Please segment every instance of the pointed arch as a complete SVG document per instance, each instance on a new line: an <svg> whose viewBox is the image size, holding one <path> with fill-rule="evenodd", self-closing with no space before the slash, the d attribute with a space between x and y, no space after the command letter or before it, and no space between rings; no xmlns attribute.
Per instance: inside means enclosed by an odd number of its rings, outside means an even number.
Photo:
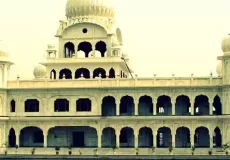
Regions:
<svg viewBox="0 0 230 160"><path fill-rule="evenodd" d="M216 127L214 130L213 143L214 147L222 147L222 136L221 131L219 127Z"/></svg>
<svg viewBox="0 0 230 160"><path fill-rule="evenodd" d="M66 58L70 58L74 55L72 54L75 54L75 47L73 43L71 42L67 42L64 46L64 57Z"/></svg>
<svg viewBox="0 0 230 160"><path fill-rule="evenodd" d="M19 135L20 143L20 147L43 147L44 145L44 137L43 132L39 127L29 126L24 128L20 131L20 137Z"/></svg>
<svg viewBox="0 0 230 160"><path fill-rule="evenodd" d="M77 79L81 78L90 79L90 71L86 68L80 68L76 70L75 75L75 79Z"/></svg>
<svg viewBox="0 0 230 160"><path fill-rule="evenodd" d="M196 96L195 100L194 109L195 113L193 114L197 115L201 115L199 116L205 115L209 115L209 100L208 96L204 95L198 95L200 96Z"/></svg>
<svg viewBox="0 0 230 160"><path fill-rule="evenodd" d="M171 129L167 127L162 127L158 129L157 134L157 147L160 148L167 148L172 146L172 138Z"/></svg>
<svg viewBox="0 0 230 160"><path fill-rule="evenodd" d="M109 71L109 78L115 78L116 76L115 75L115 71L112 67Z"/></svg>
<svg viewBox="0 0 230 160"><path fill-rule="evenodd" d="M210 147L210 137L208 128L201 126L203 127L200 127L196 128L194 138L195 144L194 142L195 146L195 147L200 148L205 148Z"/></svg>
<svg viewBox="0 0 230 160"><path fill-rule="evenodd" d="M78 48L78 52L81 51L83 51L85 55L85 57L89 57L89 54L92 50L92 44L89 42L85 41L80 43L79 42Z"/></svg>
<svg viewBox="0 0 230 160"><path fill-rule="evenodd" d="M189 128L185 127L179 127L181 128L177 128L176 133L176 139L175 137L176 141L175 139L176 144L176 148L190 148L191 146L190 136L190 132Z"/></svg>
<svg viewBox="0 0 230 160"><path fill-rule="evenodd" d="M153 138L152 129L148 127L142 127L144 128L140 128L138 136L138 146L142 148L149 148L153 147Z"/></svg>
<svg viewBox="0 0 230 160"><path fill-rule="evenodd" d="M176 98L175 111L175 115L187 116L190 115L190 111L189 113L191 105L189 97L185 95L181 95Z"/></svg>
<svg viewBox="0 0 230 160"><path fill-rule="evenodd" d="M102 116L116 116L116 102L115 98L111 96L106 96L108 97L104 97L102 101L102 107L101 112L102 110Z"/></svg>
<svg viewBox="0 0 230 160"><path fill-rule="evenodd" d="M166 95L161 95L163 96L159 96L157 100L157 106L156 104L157 108L157 115L165 115L169 116L172 115L172 106L171 99L170 97Z"/></svg>
<svg viewBox="0 0 230 160"><path fill-rule="evenodd" d="M111 148L116 147L116 133L114 128L108 127L106 128L104 128L102 132L102 147L105 148Z"/></svg>
<svg viewBox="0 0 230 160"><path fill-rule="evenodd" d="M8 139L8 143L9 147L15 147L16 145L16 136L14 128L12 128L9 130Z"/></svg>
<svg viewBox="0 0 230 160"><path fill-rule="evenodd" d="M95 46L95 50L100 52L101 53L101 57L105 57L105 53L107 50L107 46L105 42L104 41L100 41L98 42L97 42Z"/></svg>
<svg viewBox="0 0 230 160"><path fill-rule="evenodd" d="M98 68L94 70L93 73L93 78L98 78L98 77L102 78L106 78L106 73L105 69L101 68Z"/></svg>
<svg viewBox="0 0 230 160"><path fill-rule="evenodd" d="M132 128L128 127L125 127L121 129L120 134L120 139L119 137L120 143L120 147L123 148L133 148L134 146L134 140L135 142L134 134L134 130Z"/></svg>
<svg viewBox="0 0 230 160"><path fill-rule="evenodd" d="M222 115L222 104L219 96L217 95L216 95L213 100L213 115Z"/></svg>
<svg viewBox="0 0 230 160"><path fill-rule="evenodd" d="M12 113L16 111L16 103L14 99L12 101L11 99L10 106L10 112L12 112Z"/></svg>
<svg viewBox="0 0 230 160"><path fill-rule="evenodd" d="M51 70L50 74L50 78L51 80L55 80L56 78L56 72L53 68L53 70Z"/></svg>
<svg viewBox="0 0 230 160"><path fill-rule="evenodd" d="M72 79L72 73L70 69L64 68L66 69L62 69L59 73L59 79Z"/></svg>

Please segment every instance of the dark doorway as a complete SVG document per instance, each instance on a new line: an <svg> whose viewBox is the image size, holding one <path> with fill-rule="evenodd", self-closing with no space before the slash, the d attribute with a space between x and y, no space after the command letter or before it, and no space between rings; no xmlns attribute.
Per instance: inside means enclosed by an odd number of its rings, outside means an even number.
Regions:
<svg viewBox="0 0 230 160"><path fill-rule="evenodd" d="M9 147L15 147L16 145L16 138L15 131L12 127L9 132L9 138L8 136L9 140Z"/></svg>
<svg viewBox="0 0 230 160"><path fill-rule="evenodd" d="M85 136L84 137L84 132L73 132L73 147L79 147L80 148L85 146L84 142Z"/></svg>

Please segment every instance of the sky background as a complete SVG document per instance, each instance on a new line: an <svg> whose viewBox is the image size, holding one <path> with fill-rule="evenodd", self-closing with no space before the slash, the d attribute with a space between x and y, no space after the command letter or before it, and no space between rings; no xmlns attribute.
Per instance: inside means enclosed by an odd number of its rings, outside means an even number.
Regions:
<svg viewBox="0 0 230 160"><path fill-rule="evenodd" d="M230 32L230 0L115 0L115 6L117 14L117 21L121 29L123 36L125 52L129 55L131 67L139 77L152 77L154 73L160 76L170 76L174 74L177 76L190 76L192 72L196 76L209 76L210 72L216 73L217 56L222 55L221 46L222 39ZM11 79L16 79L17 75L20 75L21 79L28 79L33 78L33 68L42 58L45 52L47 45L51 43L58 45L57 40L54 36L59 26L59 20L65 19L65 8L66 0L0 0L0 41L0 49L9 52L10 57L15 64L11 69Z"/></svg>

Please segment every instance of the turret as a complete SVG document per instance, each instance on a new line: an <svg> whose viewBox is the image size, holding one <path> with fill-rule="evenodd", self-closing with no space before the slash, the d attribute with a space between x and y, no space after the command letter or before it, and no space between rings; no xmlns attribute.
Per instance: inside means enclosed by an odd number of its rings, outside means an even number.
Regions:
<svg viewBox="0 0 230 160"><path fill-rule="evenodd" d="M57 52L54 45L48 44L46 52L47 52L47 56L45 57L50 58L56 58L57 57L56 52Z"/></svg>
<svg viewBox="0 0 230 160"><path fill-rule="evenodd" d="M223 52L223 56L217 58L220 60L221 60L222 64L220 64L218 65L223 67L221 67L222 69L222 74L223 80L223 84L230 84L230 34L227 35L229 36L227 36L223 39L221 47Z"/></svg>
<svg viewBox="0 0 230 160"><path fill-rule="evenodd" d="M0 51L0 88L5 88L7 87L7 83L9 76L10 66L14 63L10 62L9 57L7 53L3 51Z"/></svg>
<svg viewBox="0 0 230 160"><path fill-rule="evenodd" d="M223 114L230 114L230 107L229 109L230 101L230 66L230 34L227 35L229 36L227 36L223 39L221 47L223 52L223 55L219 57L218 58L219 61L217 66L217 70L219 77L222 77L222 81L224 86L223 89L222 99L223 103L222 102L223 108Z"/></svg>

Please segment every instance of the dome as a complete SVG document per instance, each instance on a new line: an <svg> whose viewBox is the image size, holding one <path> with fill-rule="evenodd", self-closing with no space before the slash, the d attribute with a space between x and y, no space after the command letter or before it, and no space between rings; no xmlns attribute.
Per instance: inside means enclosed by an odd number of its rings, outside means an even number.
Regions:
<svg viewBox="0 0 230 160"><path fill-rule="evenodd" d="M67 0L66 9L66 16L68 19L72 18L76 18L82 16L96 16L110 18L114 18L114 11L112 3L112 0Z"/></svg>
<svg viewBox="0 0 230 160"><path fill-rule="evenodd" d="M5 52L0 50L0 57L8 57L8 54Z"/></svg>
<svg viewBox="0 0 230 160"><path fill-rule="evenodd" d="M46 67L44 65L38 64L34 67L33 75L34 73L35 79L44 79L46 76Z"/></svg>
<svg viewBox="0 0 230 160"><path fill-rule="evenodd" d="M222 46L221 47L224 54L230 54L230 34L227 34L229 35L225 37L222 42Z"/></svg>
<svg viewBox="0 0 230 160"><path fill-rule="evenodd" d="M218 61L216 69L216 71L219 77L223 76L222 75L222 61Z"/></svg>

